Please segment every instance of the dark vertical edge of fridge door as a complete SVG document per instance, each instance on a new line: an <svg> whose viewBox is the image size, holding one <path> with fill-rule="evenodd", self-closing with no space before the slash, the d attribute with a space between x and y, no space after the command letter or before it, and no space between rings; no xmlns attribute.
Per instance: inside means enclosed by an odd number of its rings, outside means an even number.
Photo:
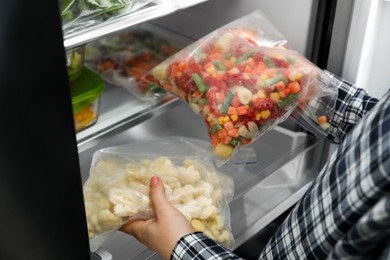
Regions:
<svg viewBox="0 0 390 260"><path fill-rule="evenodd" d="M65 54L58 1L39 1L3 0L0 10L0 141L0 259L29 259L50 260L89 259L90 255L80 173L69 86L65 62Z"/></svg>
<svg viewBox="0 0 390 260"><path fill-rule="evenodd" d="M342 1L338 1L337 4L334 22L335 26L333 28L332 38L331 40L328 60L326 69L331 72L340 76L342 76L345 57L352 17L354 6L355 0L344 0Z"/></svg>
<svg viewBox="0 0 390 260"><path fill-rule="evenodd" d="M310 57L311 61L315 64L322 69L326 69L329 55L330 45L332 37L333 26L336 12L337 0L319 0L317 7L317 16L315 22L312 50Z"/></svg>

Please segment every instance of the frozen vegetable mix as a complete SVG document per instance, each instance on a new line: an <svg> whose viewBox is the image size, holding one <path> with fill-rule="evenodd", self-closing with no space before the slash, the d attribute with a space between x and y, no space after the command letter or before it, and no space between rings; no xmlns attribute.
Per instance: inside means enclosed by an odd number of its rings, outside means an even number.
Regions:
<svg viewBox="0 0 390 260"><path fill-rule="evenodd" d="M149 100L161 96L165 93L163 89L139 80L144 74L167 58L187 45L187 39L167 35L164 30L151 24L147 24L129 29L107 37L87 45L86 52L86 59L87 65L104 76L107 81L124 87L133 93L134 95L142 100Z"/></svg>
<svg viewBox="0 0 390 260"><path fill-rule="evenodd" d="M280 40L270 41L266 34L251 30L253 25L247 26L242 21L252 20L253 16L257 17L258 13L255 13L214 31L158 65L145 75L144 80L176 95L189 104L194 111L202 115L208 130L214 154L221 158L229 158L236 149L248 144L286 119L303 99L310 88L318 83L327 84L318 80L321 71L294 51L286 49L286 43ZM318 122L325 126L323 122L324 118L318 117Z"/></svg>

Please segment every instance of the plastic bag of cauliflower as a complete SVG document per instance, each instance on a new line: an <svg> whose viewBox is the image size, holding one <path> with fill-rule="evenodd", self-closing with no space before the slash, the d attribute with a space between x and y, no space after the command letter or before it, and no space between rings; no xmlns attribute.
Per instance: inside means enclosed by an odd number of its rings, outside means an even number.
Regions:
<svg viewBox="0 0 390 260"><path fill-rule="evenodd" d="M88 228L91 250L95 251L104 241L127 221L138 219L151 219L154 215L149 197L149 183L152 176L158 176L164 181L166 197L187 217L196 231L201 231L213 239L229 247L235 242L231 231L229 203L233 197L234 189L233 179L227 175L220 172L213 166L209 152L204 145L205 141L179 137L170 137L151 141L106 148L94 153L89 177L83 187Z"/></svg>

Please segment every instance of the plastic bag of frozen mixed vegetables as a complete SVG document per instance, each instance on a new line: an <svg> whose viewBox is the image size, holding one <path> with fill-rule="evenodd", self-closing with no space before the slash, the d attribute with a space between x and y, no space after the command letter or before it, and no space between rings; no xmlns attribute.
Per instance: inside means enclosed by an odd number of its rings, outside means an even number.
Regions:
<svg viewBox="0 0 390 260"><path fill-rule="evenodd" d="M160 101L164 96L164 91L160 88L148 88L148 85L139 80L144 74L164 60L189 44L191 40L180 36L151 23L144 23L104 38L86 45L85 54L86 65L91 68L103 76L105 80L115 85L123 86L138 98L144 101Z"/></svg>
<svg viewBox="0 0 390 260"><path fill-rule="evenodd" d="M150 0L81 0L59 0L60 10L60 14L62 19L63 29L65 33L71 33L74 31L88 27L97 24L124 13L132 12L153 1Z"/></svg>
<svg viewBox="0 0 390 260"><path fill-rule="evenodd" d="M256 28L261 28L261 24L254 22L259 15L258 11L216 30L166 60L147 73L143 78L150 84L154 84L179 97L188 103L195 112L202 115L208 129L213 151L220 159L225 160L241 147L250 143L286 119L301 101L304 107L304 98L307 93L317 93L316 88L327 88L328 82L320 77L323 72L294 51L286 49L286 41L274 36L280 34L251 29ZM309 87L315 89L308 92Z"/></svg>
<svg viewBox="0 0 390 260"><path fill-rule="evenodd" d="M166 198L186 216L196 231L201 231L210 237L229 247L233 244L234 240L231 230L229 203L233 197L234 189L233 179L227 173L223 173L214 167L210 154L208 141L179 137L170 137L102 149L94 153L89 176L83 188L88 228L91 250L96 250L114 232L128 221L139 219L151 219L154 215L149 196L149 183L152 176L158 176L164 181Z"/></svg>

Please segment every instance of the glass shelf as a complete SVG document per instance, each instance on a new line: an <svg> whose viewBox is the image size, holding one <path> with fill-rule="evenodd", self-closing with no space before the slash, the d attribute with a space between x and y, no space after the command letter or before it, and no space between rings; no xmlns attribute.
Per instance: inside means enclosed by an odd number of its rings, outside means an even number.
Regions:
<svg viewBox="0 0 390 260"><path fill-rule="evenodd" d="M119 86L114 86L106 83L105 88L100 98L100 104L98 120L94 125L76 134L79 153L80 153L94 146L106 138L111 137L144 121L155 116L162 114L181 103L177 98L171 95L156 103L141 101L124 88Z"/></svg>
<svg viewBox="0 0 390 260"><path fill-rule="evenodd" d="M104 22L69 33L65 32L64 39L64 45L65 49L70 49L87 43L98 39L110 34L143 22L167 15L181 9L187 8L208 1L206 0L170 0L172 1L167 1L157 4L150 4L136 11L114 17Z"/></svg>

